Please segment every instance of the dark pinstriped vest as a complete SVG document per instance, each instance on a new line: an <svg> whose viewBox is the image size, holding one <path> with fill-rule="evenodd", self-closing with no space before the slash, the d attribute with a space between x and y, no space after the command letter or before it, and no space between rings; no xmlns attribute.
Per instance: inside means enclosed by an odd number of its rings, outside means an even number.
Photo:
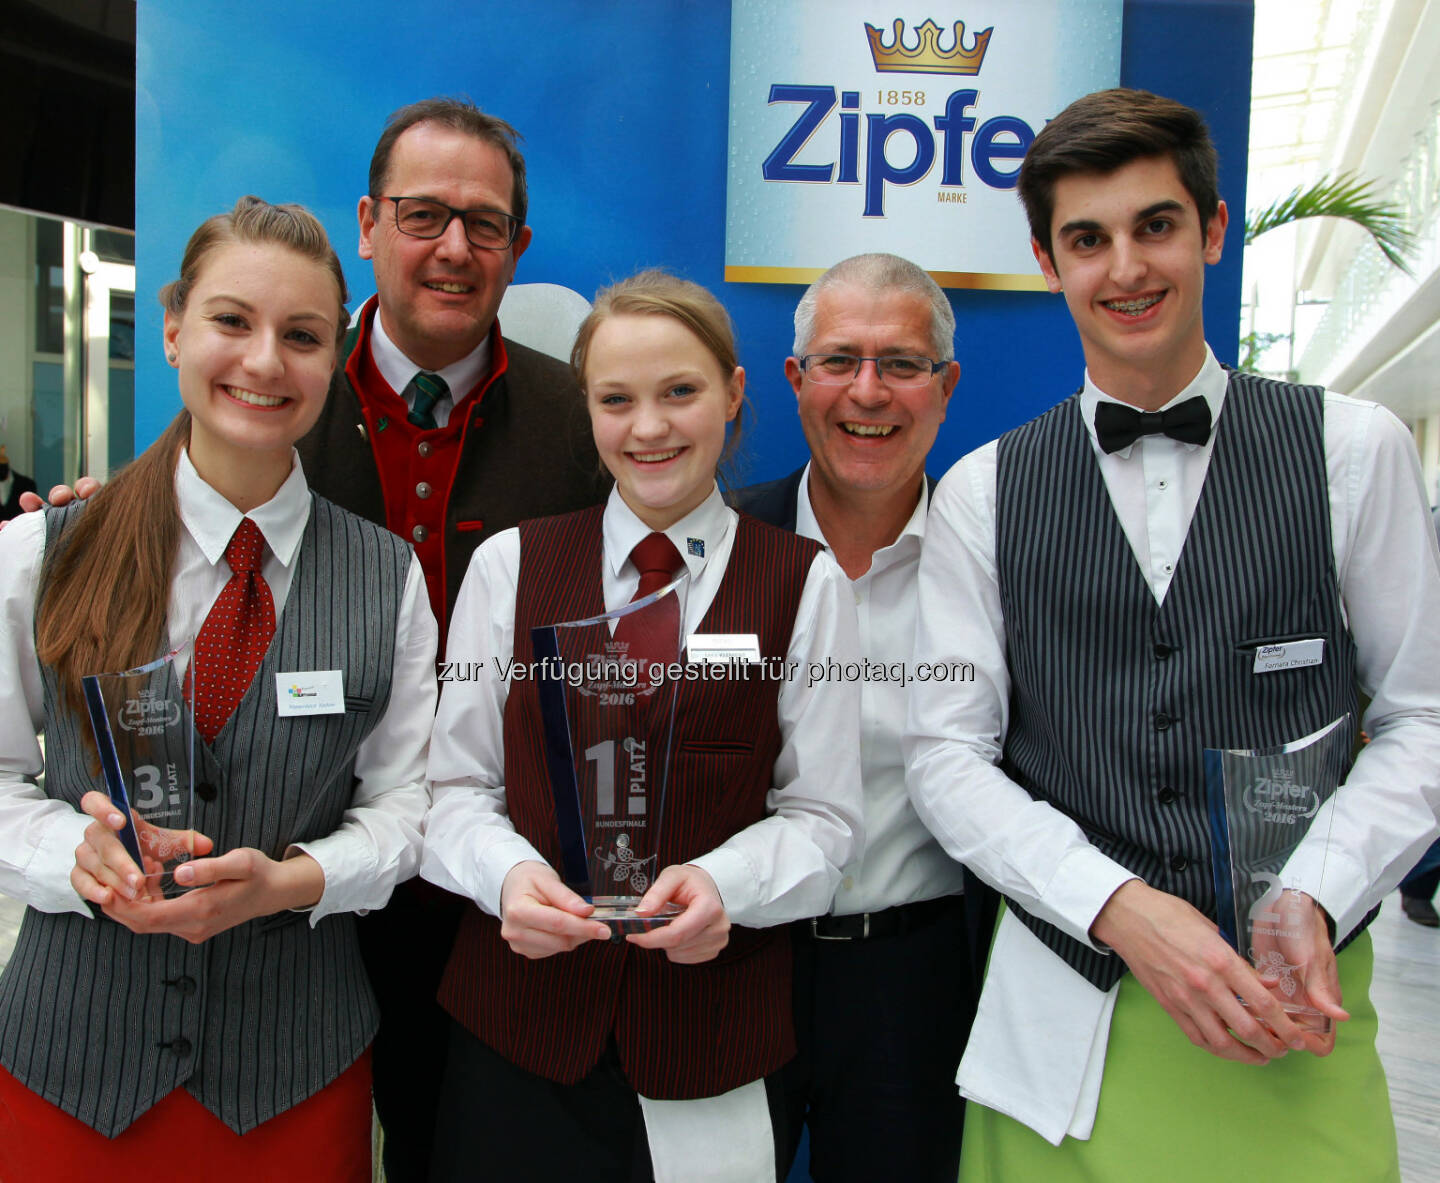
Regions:
<svg viewBox="0 0 1440 1183"><path fill-rule="evenodd" d="M794 1055L788 927L756 930L732 926L728 945L715 960L699 965L674 965L664 955L617 943L591 942L572 952L534 961L516 955L501 941L499 920L469 907L439 995L443 1006L484 1043L526 1071L566 1084L579 1080L597 1063L613 1035L627 1080L641 1095L668 1100L713 1096L772 1072ZM766 815L765 801L781 741L777 721L778 679L739 678L679 685L670 778L659 842L659 868L694 859ZM741 515L726 575L697 632L756 633L765 659L784 661L804 584L818 544ZM514 653L516 663L531 662L530 627L602 613L602 508L571 515L522 523ZM512 682L504 716L506 795L511 822L553 866L560 864L550 785L546 777L534 682Z"/></svg>
<svg viewBox="0 0 1440 1183"><path fill-rule="evenodd" d="M1003 766L1014 781L1074 819L1098 849L1158 889L1180 896L1213 918L1215 906L1204 788L1203 749L1266 747L1306 736L1346 711L1357 726L1354 644L1342 616L1333 556L1323 436L1323 392L1232 373L1204 485L1163 605L1157 604L1114 511L1079 411L1078 395L1000 439L997 460L997 565L1012 688ZM1119 957L1100 955L1012 902L1010 906L1043 941L1097 987L1108 990L1126 971ZM1257 675L1252 672L1257 645L1316 636L1326 640L1322 665Z"/></svg>
<svg viewBox="0 0 1440 1183"><path fill-rule="evenodd" d="M33 1091L108 1137L114 1137L175 1088L183 1086L230 1128L243 1133L321 1090L354 1061L374 1036L378 1013L357 949L352 915L330 915L311 928L307 914L287 912L239 925L198 946L165 934L140 936L103 917L44 913L25 911L15 952L0 982L0 1064ZM245 697L209 749L196 737L196 828L215 839L217 853L248 845L280 859L289 843L317 839L335 831L353 794L356 749L378 722L389 700L396 625L410 554L403 542L315 496L293 579L272 645ZM52 670L44 674L47 751L46 794L73 803L102 781L90 775L81 733L89 724L62 707ZM315 669L344 670L345 715L279 718L275 706L275 673ZM58 511L47 520L47 555L53 553L70 511Z"/></svg>

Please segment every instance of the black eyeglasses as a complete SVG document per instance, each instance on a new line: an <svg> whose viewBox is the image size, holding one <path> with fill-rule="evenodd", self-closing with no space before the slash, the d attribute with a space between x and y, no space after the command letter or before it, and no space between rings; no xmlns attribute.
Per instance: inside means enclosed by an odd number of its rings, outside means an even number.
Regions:
<svg viewBox="0 0 1440 1183"><path fill-rule="evenodd" d="M513 243L521 224L520 220L507 212L485 208L458 209L430 199L402 196L387 196L383 199L394 204L396 228L404 235L424 239L433 239L441 237L455 218L461 218L467 239L472 245L484 249L499 250L507 248Z"/></svg>
<svg viewBox="0 0 1440 1183"><path fill-rule="evenodd" d="M856 379L864 362L872 361L882 382L892 388L922 386L949 363L942 361L938 362L924 356L896 355L868 357L837 353L818 353L806 355L800 359L800 367L815 383L839 385L846 384Z"/></svg>

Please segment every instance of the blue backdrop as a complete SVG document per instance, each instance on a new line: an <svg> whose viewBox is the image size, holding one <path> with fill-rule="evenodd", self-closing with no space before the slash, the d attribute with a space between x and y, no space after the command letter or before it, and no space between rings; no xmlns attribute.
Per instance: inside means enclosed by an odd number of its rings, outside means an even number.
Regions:
<svg viewBox="0 0 1440 1183"><path fill-rule="evenodd" d="M720 0L531 0L523 4L457 0L319 5L285 0L140 0L137 45L137 265L136 448L151 443L180 406L172 372L162 361L157 289L174 275L188 233L207 215L229 208L242 192L305 203L322 217L345 263L355 304L374 290L368 262L358 259L356 213L373 145L390 110L431 94L461 94L514 123L525 135L534 241L518 267L517 282L556 282L591 296L597 287L647 265L663 265L716 290L734 317L758 422L749 439L749 477L758 480L790 470L807 454L782 369L801 286L723 282L730 6ZM1228 250L1208 276L1204 317L1220 360L1235 360L1241 286L1240 213L1244 210L1253 15L1253 0L1126 0L1121 83L1170 95L1205 112L1220 151L1222 194L1233 210ZM1062 298L1043 293L953 291L961 380L929 466L937 476L968 450L1038 413L1078 387L1084 361ZM881 9L874 23L888 25L893 14Z"/></svg>

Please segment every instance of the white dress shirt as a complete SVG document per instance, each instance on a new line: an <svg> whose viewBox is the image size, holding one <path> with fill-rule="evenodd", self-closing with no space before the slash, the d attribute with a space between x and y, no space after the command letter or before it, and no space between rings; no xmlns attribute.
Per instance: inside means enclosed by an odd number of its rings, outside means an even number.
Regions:
<svg viewBox="0 0 1440 1183"><path fill-rule="evenodd" d="M309 914L312 925L327 914L383 907L395 884L415 874L427 797L423 774L435 701L434 663L438 634L418 561L412 555L397 623L391 696L384 716L356 752L356 791L338 829L323 838L295 845L320 863L325 881L322 897ZM34 782L44 769L38 737L44 723L42 686L34 642L35 595L45 552L45 514L24 514L0 533L0 890L43 911L91 914L68 880L77 848L91 819L63 801L48 799ZM298 455L286 481L272 499L245 515L202 480L183 451L173 481L182 524L167 613L167 633L172 647L194 638L231 574L223 552L244 515L252 519L268 543L261 571L271 591L278 619L288 596L311 503Z"/></svg>
<svg viewBox="0 0 1440 1183"><path fill-rule="evenodd" d="M842 572L828 554L820 553L811 564L799 605L786 660L799 663L796 677L780 681L777 713L782 742L766 804L769 815L692 862L711 874L732 922L758 928L826 912L842 868L859 851L862 838L861 774L857 744L860 689L853 681L823 679L810 686L806 675L811 663L854 662L858 656L855 617ZM485 541L472 556L451 622L447 659L477 669L476 679L448 682L443 691L432 740L429 771L434 804L426 825L421 875L498 916L503 879L519 861L544 859L511 825L505 803L503 715L509 685L495 671L511 658L520 549L519 530L509 529ZM734 540L737 515L724 504L717 488L703 504L665 531L683 557L691 577L684 616L687 636L697 628L722 582ZM613 489L603 515L603 599L608 611L630 602L640 582L629 552L649 531Z"/></svg>
<svg viewBox="0 0 1440 1183"><path fill-rule="evenodd" d="M446 427L458 400L462 401L490 369L490 336L488 332L478 345L464 357L434 373L444 380L450 393L435 404L431 411L437 427ZM369 340L372 359L383 378L404 400L410 409L414 409L415 395L406 389L421 367L407 357L385 331L382 314L377 303Z"/></svg>
<svg viewBox="0 0 1440 1183"><path fill-rule="evenodd" d="M831 909L837 915L859 914L958 893L964 888L961 865L949 857L918 817L907 794L900 740L904 728L909 692L904 678L917 676L914 639L917 610L917 578L929 504L928 482L922 481L919 502L894 543L874 551L869 569L857 579L848 580L856 608L861 654L873 667L860 684L860 747L864 808L865 850L845 866ZM796 532L829 548L808 497L809 464L799 483L796 510Z"/></svg>
<svg viewBox="0 0 1440 1183"><path fill-rule="evenodd" d="M1434 835L1440 804L1440 567L1412 439L1394 415L1375 405L1327 392L1324 402L1324 445L1335 565L1347 622L1356 643L1358 680L1372 699L1362 724L1371 738L1337 797L1328 858L1301 847L1285 878L1318 899L1344 934L1399 881ZM996 442L963 457L937 488L921 570L917 651L932 659L972 660L978 673L975 682L914 687L906 741L910 793L921 816L951 854L1033 913L1085 943L1100 908L1133 874L1094 848L1074 821L1010 781L998 767L1007 726L1010 688L996 566ZM1097 991L1008 913L998 931L977 1018L959 1077L964 1094L1015 1117L1057 1145L1064 1135L1088 1138L1094 1119L1115 992ZM1158 603L1166 593L1205 478L1214 438L1199 446L1150 435L1109 456L1095 443L1092 411L1103 395L1087 375L1080 405L1099 469L1124 533ZM1201 394L1221 424L1227 376L1209 352L1200 373L1168 406Z"/></svg>

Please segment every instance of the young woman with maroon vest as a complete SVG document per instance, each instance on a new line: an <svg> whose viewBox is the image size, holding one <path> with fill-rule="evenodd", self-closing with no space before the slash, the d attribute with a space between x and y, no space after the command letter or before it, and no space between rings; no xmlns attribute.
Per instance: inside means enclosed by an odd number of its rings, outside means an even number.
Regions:
<svg viewBox="0 0 1440 1183"><path fill-rule="evenodd" d="M421 875L471 898L440 997L455 1019L436 1146L437 1179L469 1179L478 1168L497 1178L620 1180L697 1178L773 1179L776 1165L764 1080L794 1054L786 921L823 912L859 834L858 686L841 672L857 653L855 615L840 570L816 544L731 511L721 498L715 472L738 429L744 386L728 317L713 296L695 284L652 270L603 290L578 334L571 358L586 398L598 452L616 485L607 503L576 514L529 522L486 541L473 557L453 616L447 657L475 674L443 689L429 768L433 800ZM534 681L504 678L502 669L531 662L530 627L593 616L631 601L642 579L631 551L656 532L668 539L690 577L682 634L753 634L771 675L679 682L656 877L640 906L650 912L671 901L685 910L667 926L618 939L559 878L560 855Z"/></svg>
<svg viewBox="0 0 1440 1183"><path fill-rule="evenodd" d="M164 290L166 359L178 372L183 411L154 445L84 505L22 516L0 539L0 889L29 903L0 991L0 1178L35 1181L107 1177L122 1169L203 1175L208 1181L295 1177L341 1183L370 1181L370 1044L378 1019L355 939L353 911L382 907L396 882L415 872L426 800L423 772L433 708L436 631L419 565L404 542L310 494L292 446L312 425L324 401L346 321L344 274L319 222L299 206L273 206L250 196L191 236L178 279ZM106 796L79 689L82 675L137 667L194 637L177 668L154 673L148 688L173 694L194 674L194 858L174 871L174 880L199 889L166 900L126 854L116 834L125 821ZM343 697L330 712L299 716L285 710L284 688L307 671L336 671Z"/></svg>

